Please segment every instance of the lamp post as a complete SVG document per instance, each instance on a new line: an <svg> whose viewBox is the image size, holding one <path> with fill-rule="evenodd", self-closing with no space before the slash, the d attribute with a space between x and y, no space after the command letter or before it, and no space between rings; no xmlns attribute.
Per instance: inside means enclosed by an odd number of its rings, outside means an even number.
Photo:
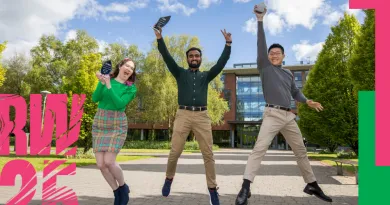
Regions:
<svg viewBox="0 0 390 205"><path fill-rule="evenodd" d="M42 118L41 129L41 131L43 127L44 115L46 101L46 98L48 94L51 94L51 92L47 91L41 91L40 93L43 95L44 99L44 101L42 113Z"/></svg>

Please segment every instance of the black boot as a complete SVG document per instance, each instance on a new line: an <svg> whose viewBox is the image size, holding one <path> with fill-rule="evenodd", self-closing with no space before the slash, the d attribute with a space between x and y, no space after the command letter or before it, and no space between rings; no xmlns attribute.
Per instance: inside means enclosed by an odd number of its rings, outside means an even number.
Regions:
<svg viewBox="0 0 390 205"><path fill-rule="evenodd" d="M115 199L114 200L114 205L120 205L120 201L121 197L120 195L120 191L119 186L117 189L113 191Z"/></svg>
<svg viewBox="0 0 390 205"><path fill-rule="evenodd" d="M308 194L310 195L314 195L319 198L327 202L332 202L332 199L324 194L324 193L318 185L317 182L315 182L307 184L303 191Z"/></svg>
<svg viewBox="0 0 390 205"><path fill-rule="evenodd" d="M235 205L247 205L248 203L248 198L252 197L251 196L250 187L250 181L246 179L245 178L241 189L236 199Z"/></svg>
<svg viewBox="0 0 390 205"><path fill-rule="evenodd" d="M120 205L127 205L129 201L129 198L130 190L129 186L125 183L125 184L121 186L118 188L120 191Z"/></svg>

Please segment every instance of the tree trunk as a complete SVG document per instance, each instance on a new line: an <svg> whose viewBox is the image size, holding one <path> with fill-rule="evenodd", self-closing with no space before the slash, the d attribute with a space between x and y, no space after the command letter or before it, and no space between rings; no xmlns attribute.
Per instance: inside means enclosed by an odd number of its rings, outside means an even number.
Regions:
<svg viewBox="0 0 390 205"><path fill-rule="evenodd" d="M328 145L328 147L327 147L331 153L334 153L337 148L337 145Z"/></svg>
<svg viewBox="0 0 390 205"><path fill-rule="evenodd" d="M354 142L356 143L348 143L351 145L349 145L356 155L357 157L358 155L358 142Z"/></svg>
<svg viewBox="0 0 390 205"><path fill-rule="evenodd" d="M150 138L150 141L155 141L155 125L153 122L152 126L152 130Z"/></svg>

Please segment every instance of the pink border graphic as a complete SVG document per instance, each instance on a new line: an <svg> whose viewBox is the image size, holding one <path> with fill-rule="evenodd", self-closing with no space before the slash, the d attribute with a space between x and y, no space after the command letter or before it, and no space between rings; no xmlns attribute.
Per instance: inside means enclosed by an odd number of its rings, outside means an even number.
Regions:
<svg viewBox="0 0 390 205"><path fill-rule="evenodd" d="M56 127L56 154L59 155L64 151L66 156L72 155L76 154L77 147L69 147L78 140L81 125L83 110L83 105L86 98L85 94L78 95L74 94L72 97L72 101L69 125L68 124L68 98L66 94L52 94L47 96L47 105L44 111L41 107L42 96L37 94L30 94L30 117L31 121L30 128L30 155L50 155L52 137L54 124ZM15 134L16 152L16 156L23 156L27 155L27 136L23 129L26 124L27 116L27 106L25 101L21 96L10 94L0 94L0 156L10 154L9 144L10 142L9 135L11 131ZM17 194L7 201L7 205L27 204L31 201L35 194L37 186L37 176L35 168L27 161L22 159L15 159L6 163L0 170L0 186L15 186L15 179L18 174L22 179L22 186ZM44 160L45 166L43 171L42 204L53 204L59 202L70 205L78 205L78 200L76 194L73 190L67 187L56 188L58 175L75 175L76 171L76 163L72 163L59 171L56 169L67 161L65 160L55 160L51 162ZM11 105L15 108L15 120L11 122L9 115ZM45 113L43 122L41 121L42 117L42 111Z"/></svg>
<svg viewBox="0 0 390 205"><path fill-rule="evenodd" d="M375 74L376 112L376 166L390 166L389 148L390 144L390 139L387 128L387 116L390 116L390 108L389 110L390 103L389 90L386 89L390 87L390 82L388 79L390 76L390 72L386 58L388 54L388 49L390 46L390 41L387 39L390 33L389 31L387 19L390 19L390 14L388 10L390 7L390 1L386 0L350 0L349 4L351 9L375 9L375 21L376 25L375 29L375 59L375 64L376 69Z"/></svg>

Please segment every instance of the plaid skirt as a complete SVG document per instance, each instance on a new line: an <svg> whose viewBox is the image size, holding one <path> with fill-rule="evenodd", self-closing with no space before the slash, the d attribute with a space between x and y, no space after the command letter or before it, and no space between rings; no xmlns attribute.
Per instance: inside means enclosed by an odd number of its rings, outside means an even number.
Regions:
<svg viewBox="0 0 390 205"><path fill-rule="evenodd" d="M110 152L119 153L119 152L123 145L127 136L127 132L128 126L126 112L98 109L95 115L92 127L92 138L93 152Z"/></svg>

